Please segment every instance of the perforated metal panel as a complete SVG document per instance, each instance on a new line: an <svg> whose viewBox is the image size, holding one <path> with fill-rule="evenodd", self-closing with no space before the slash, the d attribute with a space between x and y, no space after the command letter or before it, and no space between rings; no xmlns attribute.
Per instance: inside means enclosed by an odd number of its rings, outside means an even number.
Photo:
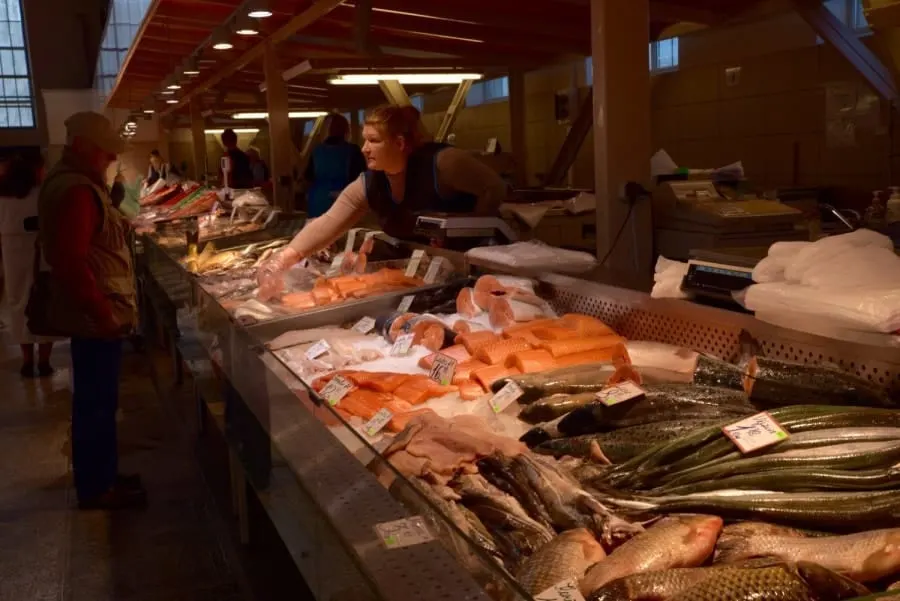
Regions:
<svg viewBox="0 0 900 601"><path fill-rule="evenodd" d="M647 294L561 276L549 275L541 278L544 283L544 291L556 310L562 313L577 312L598 317L608 323L622 335L629 339L656 341L688 347L734 361L740 353L739 334L745 329L759 341L765 356L803 363L832 364L874 382L884 385L900 386L900 349L888 346L875 346L842 341L779 327L759 321L752 316L681 301L651 299Z"/></svg>

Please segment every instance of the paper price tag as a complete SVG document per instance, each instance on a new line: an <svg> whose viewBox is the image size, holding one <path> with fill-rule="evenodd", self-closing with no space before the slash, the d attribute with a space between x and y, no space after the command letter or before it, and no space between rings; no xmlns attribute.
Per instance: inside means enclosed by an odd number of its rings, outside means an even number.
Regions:
<svg viewBox="0 0 900 601"><path fill-rule="evenodd" d="M344 254L339 252L333 259L326 273L326 277L333 277L340 273L341 263L342 265Z"/></svg>
<svg viewBox="0 0 900 601"><path fill-rule="evenodd" d="M374 437L389 423L393 416L393 415L387 408L381 408L363 427L363 432L370 437Z"/></svg>
<svg viewBox="0 0 900 601"><path fill-rule="evenodd" d="M230 216L230 222L234 222L235 217L238 210L238 206L233 206Z"/></svg>
<svg viewBox="0 0 900 601"><path fill-rule="evenodd" d="M748 453L764 447L772 445L788 438L790 434L767 412L763 412L724 427L722 431L738 448L743 453Z"/></svg>
<svg viewBox="0 0 900 601"><path fill-rule="evenodd" d="M331 347L328 342L324 340L320 340L313 345L306 351L305 355L308 360L313 360L324 354L329 351Z"/></svg>
<svg viewBox="0 0 900 601"><path fill-rule="evenodd" d="M256 223L259 218L264 214L267 209L267 207L262 207L264 208L260 208L250 221L252 223Z"/></svg>
<svg viewBox="0 0 900 601"><path fill-rule="evenodd" d="M374 329L376 322L374 318L366 316L360 319L351 329L356 332L362 334L366 334L370 332Z"/></svg>
<svg viewBox="0 0 900 601"><path fill-rule="evenodd" d="M555 585L534 597L535 601L584 601L576 581L569 580Z"/></svg>
<svg viewBox="0 0 900 601"><path fill-rule="evenodd" d="M403 297L403 298L398 306L397 311L402 313L408 312L414 300L415 296L413 295L408 295Z"/></svg>
<svg viewBox="0 0 900 601"><path fill-rule="evenodd" d="M441 270L444 261L444 257L433 257L429 265L424 278L425 283L431 284L435 282Z"/></svg>
<svg viewBox="0 0 900 601"><path fill-rule="evenodd" d="M336 374L322 390L319 394L332 407L336 405L354 388L354 384L344 377Z"/></svg>
<svg viewBox="0 0 900 601"><path fill-rule="evenodd" d="M419 516L374 525L376 533L382 541L386 548L391 549L401 548L420 544L432 541L434 537L428 529L423 518Z"/></svg>
<svg viewBox="0 0 900 601"><path fill-rule="evenodd" d="M272 210L269 214L265 221L263 225L263 227L268 227L274 220L280 211L276 210Z"/></svg>
<svg viewBox="0 0 900 601"><path fill-rule="evenodd" d="M413 277L417 272L420 264L425 254L424 250L419 249L414 251L413 252L411 258L407 266L405 273L406 277Z"/></svg>
<svg viewBox="0 0 900 601"><path fill-rule="evenodd" d="M499 391L490 398L488 402L493 412L498 414L503 412L514 402L524 394L524 392L519 385L514 382L510 381Z"/></svg>
<svg viewBox="0 0 900 601"><path fill-rule="evenodd" d="M357 234L364 228L354 228L349 230L344 250L345 253L351 252L354 248Z"/></svg>
<svg viewBox="0 0 900 601"><path fill-rule="evenodd" d="M430 373L430 378L443 386L451 385L457 364L456 360L444 354L438 354L435 357Z"/></svg>
<svg viewBox="0 0 900 601"><path fill-rule="evenodd" d="M404 356L408 354L413 342L414 334L404 334L397 337L390 350L390 355L395 356Z"/></svg>
<svg viewBox="0 0 900 601"><path fill-rule="evenodd" d="M605 405L610 406L618 404L644 396L646 392L636 384L630 381L624 381L620 383L603 389L596 394L597 399Z"/></svg>
<svg viewBox="0 0 900 601"><path fill-rule="evenodd" d="M367 232L364 236L364 242L383 232L375 230L377 231L371 231Z"/></svg>

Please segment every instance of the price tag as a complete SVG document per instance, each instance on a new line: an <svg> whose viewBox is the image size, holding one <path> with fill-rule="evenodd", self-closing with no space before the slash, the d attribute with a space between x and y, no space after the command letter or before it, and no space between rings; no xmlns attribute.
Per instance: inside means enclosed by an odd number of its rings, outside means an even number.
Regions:
<svg viewBox="0 0 900 601"><path fill-rule="evenodd" d="M351 329L356 332L362 334L366 334L370 332L374 329L376 322L374 318L366 316L360 319Z"/></svg>
<svg viewBox="0 0 900 601"><path fill-rule="evenodd" d="M596 394L597 399L605 405L610 406L615 405L644 396L646 392L636 384L630 381L624 381L620 383L603 389Z"/></svg>
<svg viewBox="0 0 900 601"><path fill-rule="evenodd" d="M403 297L399 305L398 306L397 311L403 313L408 312L414 300L415 295L408 295Z"/></svg>
<svg viewBox="0 0 900 601"><path fill-rule="evenodd" d="M404 356L408 354L412 345L414 337L414 334L410 333L411 334L404 334L397 337L390 350L390 355L395 356Z"/></svg>
<svg viewBox="0 0 900 601"><path fill-rule="evenodd" d="M432 541L434 537L428 529L423 518L419 516L374 525L376 533L382 541L386 548L391 549L401 548L420 544Z"/></svg>
<svg viewBox="0 0 900 601"><path fill-rule="evenodd" d="M524 392L519 385L512 381L510 381L499 391L490 398L488 402L494 413L500 414L514 402L524 394Z"/></svg>
<svg viewBox="0 0 900 601"><path fill-rule="evenodd" d="M338 253L333 259L326 273L326 277L333 277L340 273L341 265L343 261L344 253Z"/></svg>
<svg viewBox="0 0 900 601"><path fill-rule="evenodd" d="M364 228L354 228L349 230L344 250L344 253L348 253L353 251L355 245L356 235Z"/></svg>
<svg viewBox="0 0 900 601"><path fill-rule="evenodd" d="M789 434L767 411L758 414L724 427L722 431L738 448L743 453L748 453L764 447L772 445L788 438Z"/></svg>
<svg viewBox="0 0 900 601"><path fill-rule="evenodd" d="M374 437L389 423L393 416L393 415L387 408L381 408L363 427L363 432L370 437Z"/></svg>
<svg viewBox="0 0 900 601"><path fill-rule="evenodd" d="M267 209L267 207L262 207L264 208L260 208L250 221L250 223L256 223L257 220L264 214Z"/></svg>
<svg viewBox="0 0 900 601"><path fill-rule="evenodd" d="M354 384L344 377L340 375L335 375L323 389L319 394L332 407L336 405L354 388Z"/></svg>
<svg viewBox="0 0 900 601"><path fill-rule="evenodd" d="M430 378L443 386L451 385L457 364L456 360L444 354L436 354L430 373Z"/></svg>
<svg viewBox="0 0 900 601"><path fill-rule="evenodd" d="M407 266L405 273L406 277L413 277L417 272L420 264L425 254L425 250L418 249L413 252L410 260Z"/></svg>
<svg viewBox="0 0 900 601"><path fill-rule="evenodd" d="M557 584L539 594L534 596L535 601L585 601L575 580L569 580Z"/></svg>
<svg viewBox="0 0 900 601"><path fill-rule="evenodd" d="M320 340L313 345L306 351L305 355L308 360L313 360L324 354L330 350L330 346L328 342L324 340Z"/></svg>
<svg viewBox="0 0 900 601"><path fill-rule="evenodd" d="M269 226L274 220L279 212L278 210L272 210L269 214L265 221L263 225L264 228Z"/></svg>
<svg viewBox="0 0 900 601"><path fill-rule="evenodd" d="M230 215L230 222L234 222L236 214L238 210L238 206L233 206L232 211Z"/></svg>
<svg viewBox="0 0 900 601"><path fill-rule="evenodd" d="M365 234L364 238L364 242L374 237L383 232L379 231L375 230L376 231L370 231Z"/></svg>
<svg viewBox="0 0 900 601"><path fill-rule="evenodd" d="M429 265L424 278L425 283L431 284L436 281L444 261L444 257L433 257Z"/></svg>

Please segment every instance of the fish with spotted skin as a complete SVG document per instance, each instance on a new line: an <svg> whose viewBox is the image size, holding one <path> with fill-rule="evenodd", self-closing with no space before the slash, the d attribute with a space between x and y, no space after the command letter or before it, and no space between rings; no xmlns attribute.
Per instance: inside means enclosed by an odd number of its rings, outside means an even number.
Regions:
<svg viewBox="0 0 900 601"><path fill-rule="evenodd" d="M575 529L564 532L542 547L523 562L516 574L517 579L530 594L537 595L560 583L581 578L588 567L604 559L606 555L602 547L591 532L586 529Z"/></svg>

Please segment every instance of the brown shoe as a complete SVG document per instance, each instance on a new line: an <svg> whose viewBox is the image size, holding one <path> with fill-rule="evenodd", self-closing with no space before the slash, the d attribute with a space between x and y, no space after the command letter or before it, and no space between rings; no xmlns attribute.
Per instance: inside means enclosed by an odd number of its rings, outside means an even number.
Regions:
<svg viewBox="0 0 900 601"><path fill-rule="evenodd" d="M115 486L108 491L90 499L79 500L78 507L82 510L115 510L139 508L145 507L147 501L146 492L143 488L126 489L119 486Z"/></svg>

